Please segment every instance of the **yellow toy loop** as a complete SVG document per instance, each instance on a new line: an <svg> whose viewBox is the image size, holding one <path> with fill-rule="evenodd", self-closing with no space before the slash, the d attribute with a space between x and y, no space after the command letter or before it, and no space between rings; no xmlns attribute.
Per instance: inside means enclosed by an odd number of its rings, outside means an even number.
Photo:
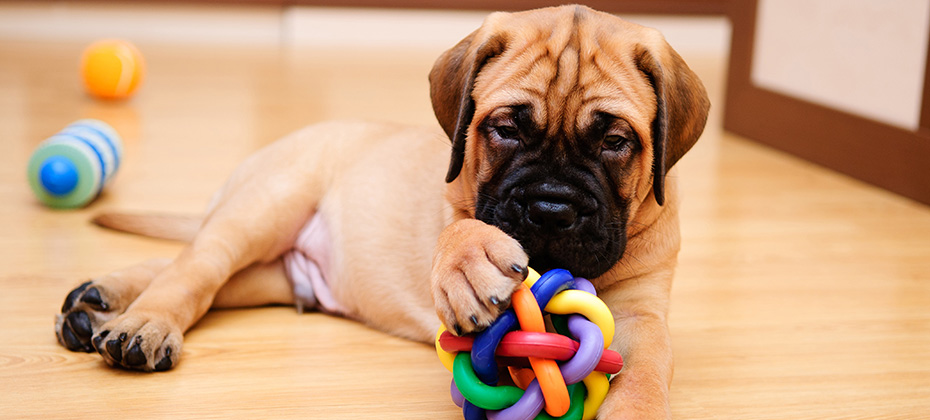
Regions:
<svg viewBox="0 0 930 420"><path fill-rule="evenodd" d="M441 324L437 332L435 342L434 344L439 358L442 364L451 372L453 372L454 360L457 352L453 353L448 352L442 349L439 340L442 333L446 331L446 327Z"/></svg>
<svg viewBox="0 0 930 420"><path fill-rule="evenodd" d="M605 303L595 296L580 290L566 290L553 297L547 305L545 309L548 313L564 315L577 313L582 315L599 327L604 337L604 349L610 346L614 335L615 327L613 318Z"/></svg>
<svg viewBox="0 0 930 420"><path fill-rule="evenodd" d="M583 381L587 391L587 395L584 401L584 413L582 417L583 420L591 420L595 418L598 409L606 398L609 387L609 381L604 373L594 371L586 377Z"/></svg>
<svg viewBox="0 0 930 420"><path fill-rule="evenodd" d="M577 313L584 316L599 327L604 337L604 348L610 347L615 331L615 326L613 318L605 303L594 295L578 290L565 290L555 295L545 307L545 311L550 313L564 315ZM530 288L542 277L530 267L528 276L523 284Z"/></svg>

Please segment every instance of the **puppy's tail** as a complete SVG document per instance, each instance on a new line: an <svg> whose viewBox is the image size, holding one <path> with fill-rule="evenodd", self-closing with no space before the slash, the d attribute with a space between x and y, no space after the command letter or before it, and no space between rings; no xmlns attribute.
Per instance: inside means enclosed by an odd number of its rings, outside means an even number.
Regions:
<svg viewBox="0 0 930 420"><path fill-rule="evenodd" d="M118 231L156 238L178 241L191 242L203 222L202 216L155 214L137 214L114 212L107 212L98 215L92 219L93 223L102 227Z"/></svg>

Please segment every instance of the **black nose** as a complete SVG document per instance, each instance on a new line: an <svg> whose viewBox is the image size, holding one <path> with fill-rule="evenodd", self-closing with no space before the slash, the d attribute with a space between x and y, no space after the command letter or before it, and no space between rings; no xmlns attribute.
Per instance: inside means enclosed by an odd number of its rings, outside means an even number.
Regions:
<svg viewBox="0 0 930 420"><path fill-rule="evenodd" d="M576 200L577 192L574 188L563 184L543 183L532 186L526 189L524 197L526 205L526 216L529 221L543 230L556 232L571 229L575 224L578 218L578 213Z"/></svg>
<svg viewBox="0 0 930 420"><path fill-rule="evenodd" d="M550 230L563 230L571 228L574 224L577 216L577 213L572 205L566 203L545 201L540 200L528 203L527 214L530 221L537 225Z"/></svg>

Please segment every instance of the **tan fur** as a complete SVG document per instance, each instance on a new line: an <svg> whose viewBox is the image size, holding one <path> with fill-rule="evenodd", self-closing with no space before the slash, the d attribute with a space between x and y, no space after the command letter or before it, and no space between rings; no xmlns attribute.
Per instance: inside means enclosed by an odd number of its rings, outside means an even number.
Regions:
<svg viewBox="0 0 930 420"><path fill-rule="evenodd" d="M493 154L476 130L477 123L498 108L525 101L534 104L534 120L565 127L582 126L595 110L623 116L643 138L643 145L616 193L628 200L628 241L625 256L605 274L592 281L614 314L617 326L613 347L625 357L625 369L614 380L600 418L667 418L672 359L667 323L668 299L679 246L678 207L674 176L665 180L664 190L653 186L653 161L670 155L669 168L698 138L707 111L706 96L699 82L656 32L585 8L568 6L521 13L491 15L482 27L440 58L431 75L433 102L441 126L461 151L462 165L451 184L443 183L449 160L448 139L439 130L362 122L334 122L308 127L264 148L246 160L216 195L195 236L174 261L152 261L96 279L71 294L55 326L61 342L75 350L73 336L85 312L89 317L94 337L78 337L86 350L90 342L109 364L149 371L177 364L183 334L210 308L294 302L280 257L293 247L298 232L313 215L321 215L331 231L336 277L332 293L347 309L346 315L398 336L429 342L441 322L467 331L489 324L508 305L509 297L525 275L528 257L518 242L495 227L474 219L478 186L499 169L489 163ZM162 237L187 238L194 219L180 220L171 228L159 230L146 218L111 215L99 220L101 224ZM85 296L94 288L110 303L104 309ZM668 129L653 130L660 112L669 112ZM141 354L145 363L129 363Z"/></svg>
<svg viewBox="0 0 930 420"><path fill-rule="evenodd" d="M190 242L195 236L203 222L203 217L199 216L142 214L134 214L115 212L106 212L93 217L92 222L96 225L110 229L155 238L186 242Z"/></svg>

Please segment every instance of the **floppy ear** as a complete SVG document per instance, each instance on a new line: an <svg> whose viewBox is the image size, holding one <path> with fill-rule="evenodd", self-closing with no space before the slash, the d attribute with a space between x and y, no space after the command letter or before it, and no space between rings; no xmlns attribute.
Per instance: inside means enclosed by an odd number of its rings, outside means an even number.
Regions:
<svg viewBox="0 0 930 420"><path fill-rule="evenodd" d="M704 129L710 105L705 88L697 76L661 36L656 36L651 43L644 45L637 55L637 62L640 70L646 74L654 87L657 104L656 116L652 124L653 150L654 155L653 170L653 186L655 198L659 205L663 205L665 197L665 177L668 171L696 142Z"/></svg>
<svg viewBox="0 0 930 420"><path fill-rule="evenodd" d="M445 182L452 182L459 174L463 166L467 133L475 111L475 105L471 95L475 80L482 67L492 58L502 52L505 47L505 40L501 34L483 35L481 27L439 57L431 70L429 78L431 99L435 115L440 124L452 142L452 154Z"/></svg>

